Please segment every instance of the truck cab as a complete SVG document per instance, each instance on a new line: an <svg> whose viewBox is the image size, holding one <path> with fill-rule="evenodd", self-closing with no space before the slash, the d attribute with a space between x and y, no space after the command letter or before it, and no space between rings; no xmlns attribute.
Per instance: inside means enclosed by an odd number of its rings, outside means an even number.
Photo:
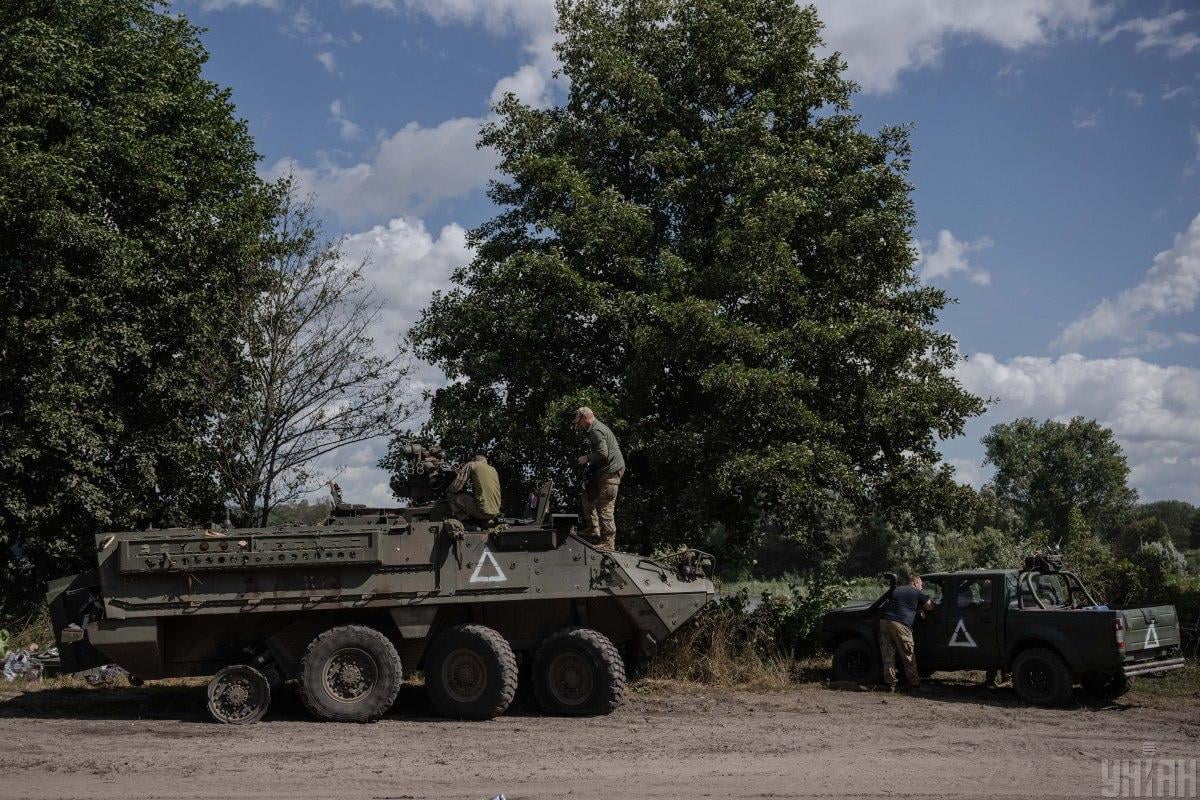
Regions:
<svg viewBox="0 0 1200 800"><path fill-rule="evenodd" d="M1110 699L1127 692L1134 677L1182 668L1178 619L1174 606L1116 609L1097 603L1078 576L1062 569L1059 560L1029 559L1024 570L972 570L923 574L924 591L934 605L914 622L913 633L918 671L923 677L939 671L990 670L1012 672L1014 690L1030 703L1055 706L1068 700L1076 683L1094 694ZM834 678L862 683L876 682L881 674L878 623L895 583L873 603L846 607L823 614L819 628L834 656Z"/></svg>

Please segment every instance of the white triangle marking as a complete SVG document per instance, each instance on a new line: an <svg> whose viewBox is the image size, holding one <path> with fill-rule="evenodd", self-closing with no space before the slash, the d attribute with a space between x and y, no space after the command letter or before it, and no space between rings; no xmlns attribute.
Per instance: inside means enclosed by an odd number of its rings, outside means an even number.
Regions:
<svg viewBox="0 0 1200 800"><path fill-rule="evenodd" d="M474 570L469 582L502 582L507 580L506 575L489 549L485 546L482 551L479 561ZM485 576L481 574L485 564L490 564L497 574Z"/></svg>
<svg viewBox="0 0 1200 800"><path fill-rule="evenodd" d="M960 618L956 627L948 643L948 646L955 647L965 647L976 648L977 644L965 627L964 620ZM960 633L965 639L965 641L959 640Z"/></svg>
<svg viewBox="0 0 1200 800"><path fill-rule="evenodd" d="M1159 638L1156 629L1156 621L1152 621L1146 629L1146 636L1144 646L1145 649L1155 648L1160 646Z"/></svg>

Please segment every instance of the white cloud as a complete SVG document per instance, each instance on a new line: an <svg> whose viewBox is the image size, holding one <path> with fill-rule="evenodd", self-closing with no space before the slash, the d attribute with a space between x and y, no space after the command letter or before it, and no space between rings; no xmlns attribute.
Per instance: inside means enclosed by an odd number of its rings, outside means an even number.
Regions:
<svg viewBox="0 0 1200 800"><path fill-rule="evenodd" d="M496 157L492 150L478 150L475 146L482 118L465 117L447 120L433 127L426 127L413 122L380 141L370 158L348 166L342 166L326 158L314 166L296 164L290 159L282 159L270 168L268 175L278 175L293 170L307 191L315 192L319 205L335 212L342 220L353 223L383 216L421 212L444 200L460 196L484 184L494 172Z"/></svg>
<svg viewBox="0 0 1200 800"><path fill-rule="evenodd" d="M973 282L982 285L989 285L991 280L990 272L969 263L967 253L985 249L992 246L992 240L985 236L973 242L959 240L948 230L941 230L938 235L935 249L931 252L927 252L932 243L925 241L916 243L917 265L922 279L928 281L947 277L960 272Z"/></svg>
<svg viewBox="0 0 1200 800"><path fill-rule="evenodd" d="M1098 127L1102 119L1103 115L1100 109L1089 110L1081 108L1076 108L1074 112L1073 122L1073 126L1078 129L1085 129Z"/></svg>
<svg viewBox="0 0 1200 800"><path fill-rule="evenodd" d="M349 141L359 138L362 132L361 126L351 120L346 116L344 106L341 100L336 99L330 103L329 109L332 120L338 125L340 137L344 140Z"/></svg>
<svg viewBox="0 0 1200 800"><path fill-rule="evenodd" d="M316 60L322 64L326 71L332 74L337 72L336 62L336 58L333 52L329 51L318 51L315 55Z"/></svg>
<svg viewBox="0 0 1200 800"><path fill-rule="evenodd" d="M841 51L848 62L849 75L870 92L885 92L894 89L902 72L937 64L946 46L957 39L975 37L1011 50L1047 43L1057 36L1093 33L1111 15L1111 6L1101 0L1008 0L1002 3L987 3L974 0L893 0L889 2L864 3L860 0L816 0L817 9L826 26L824 37L829 48Z"/></svg>
<svg viewBox="0 0 1200 800"><path fill-rule="evenodd" d="M1192 17L1188 12L1180 10L1152 18L1137 18L1126 21L1105 32L1101 38L1101 42L1107 42L1123 33L1133 33L1137 38L1135 49L1139 51L1160 48L1170 57L1180 57L1200 50L1200 35L1193 30L1175 30Z"/></svg>
<svg viewBox="0 0 1200 800"><path fill-rule="evenodd" d="M1174 497L1194 503L1200 501L1200 477L1193 465L1200 462L1200 369L1152 364L1139 358L1089 359L1074 353L1057 358L1018 357L1003 363L987 353L980 353L959 364L954 373L968 391L1000 401L988 411L983 421L990 425L1024 416L1064 420L1076 415L1093 418L1114 431L1130 462L1132 483L1149 499Z"/></svg>
<svg viewBox="0 0 1200 800"><path fill-rule="evenodd" d="M1168 84L1163 86L1163 93L1160 98L1165 101L1171 100L1183 94L1190 93L1193 89L1192 85L1186 84L1171 88Z"/></svg>
<svg viewBox="0 0 1200 800"><path fill-rule="evenodd" d="M1184 232L1177 235L1171 248L1159 253L1141 283L1120 293L1115 300L1105 298L1089 312L1069 324L1052 345L1058 349L1064 351L1078 348L1089 343L1109 339L1141 345L1146 349L1158 349L1164 345L1164 338L1148 329L1150 322L1158 316L1174 316L1192 311L1200 294L1200 213Z"/></svg>
<svg viewBox="0 0 1200 800"><path fill-rule="evenodd" d="M465 265L472 259L464 228L457 224L445 225L435 238L420 220L400 217L346 237L343 241L343 251L347 262L354 263L369 259L363 278L373 286L382 304L381 328L375 333L378 342L395 342L403 339L434 291L448 288L452 271Z"/></svg>
<svg viewBox="0 0 1200 800"><path fill-rule="evenodd" d="M1133 105L1139 107L1143 105L1146 97L1144 93L1132 89L1128 89L1123 92L1123 96Z"/></svg>

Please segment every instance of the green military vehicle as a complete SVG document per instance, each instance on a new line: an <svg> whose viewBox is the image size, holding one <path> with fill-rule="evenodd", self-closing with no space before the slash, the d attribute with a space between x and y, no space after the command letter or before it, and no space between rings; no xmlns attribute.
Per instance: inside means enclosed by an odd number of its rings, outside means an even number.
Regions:
<svg viewBox="0 0 1200 800"><path fill-rule="evenodd" d="M1028 703L1049 706L1067 703L1076 683L1094 695L1112 700L1129 690L1132 678L1181 668L1180 629L1174 606L1114 609L1097 604L1079 577L1063 569L1060 555L1040 555L1027 559L1023 570L974 570L923 575L924 593L930 596L934 608L917 618L913 630L918 669L922 678L937 671L992 670L1011 672L1014 691ZM864 684L878 683L882 673L878 634L880 614L895 585L895 576L888 576L892 585L877 601L856 603L824 614L818 628L833 656L834 679Z"/></svg>
<svg viewBox="0 0 1200 800"><path fill-rule="evenodd" d="M422 669L433 704L448 717L483 720L503 713L513 699L520 675L532 683L532 694L545 712L572 715L608 713L622 702L626 660L648 655L714 597L711 556L690 549L661 560L598 550L575 534L576 515L548 513L552 487L543 483L527 518L501 519L481 530L450 519L444 493L455 473L439 450L412 444L407 451L407 508L370 508L342 503L336 489L333 515L324 525L234 529L221 526L96 535L97 570L51 582L47 598L65 672L115 662L136 680L208 675L208 709L218 721L237 724L260 720L278 686L293 681L311 713L325 720L367 722L385 713L395 702L403 675Z"/></svg>

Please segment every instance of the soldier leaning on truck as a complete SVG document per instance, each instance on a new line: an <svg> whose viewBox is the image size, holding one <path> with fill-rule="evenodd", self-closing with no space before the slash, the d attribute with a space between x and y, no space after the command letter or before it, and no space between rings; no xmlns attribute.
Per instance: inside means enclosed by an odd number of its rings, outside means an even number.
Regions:
<svg viewBox="0 0 1200 800"><path fill-rule="evenodd" d="M587 407L581 407L576 411L575 423L587 432L589 454L579 457L579 464L587 467L582 496L583 517L587 527L585 537L597 542L598 549L615 550L616 529L614 511L620 481L625 471L625 463L616 438L610 429L596 418L592 410Z"/></svg>
<svg viewBox="0 0 1200 800"><path fill-rule="evenodd" d="M879 637L884 679L889 691L895 691L897 680L895 664L896 656L900 656L909 688L921 689L919 676L916 664L912 629L917 613L931 610L933 606L930 597L922 592L923 582L920 576L910 576L906 585L895 587L888 602L884 608L880 622Z"/></svg>
<svg viewBox="0 0 1200 800"><path fill-rule="evenodd" d="M489 464L485 453L477 453L472 460L459 467L457 476L448 489L447 498L453 516L464 521L489 522L500 512L501 504L500 482L496 470ZM473 494L468 494L465 490L469 481Z"/></svg>

